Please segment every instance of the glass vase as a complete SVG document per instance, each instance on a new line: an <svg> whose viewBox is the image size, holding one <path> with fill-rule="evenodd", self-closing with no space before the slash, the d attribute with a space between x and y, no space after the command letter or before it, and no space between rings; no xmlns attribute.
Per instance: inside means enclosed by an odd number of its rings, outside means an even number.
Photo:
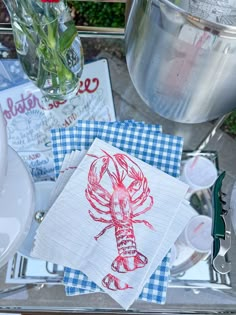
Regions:
<svg viewBox="0 0 236 315"><path fill-rule="evenodd" d="M63 0L56 2L42 2L42 0L3 0L10 14L15 44L18 56L24 71L46 97L59 100L67 98L76 93L83 66L83 54L81 42L76 28L69 12L68 8Z"/></svg>

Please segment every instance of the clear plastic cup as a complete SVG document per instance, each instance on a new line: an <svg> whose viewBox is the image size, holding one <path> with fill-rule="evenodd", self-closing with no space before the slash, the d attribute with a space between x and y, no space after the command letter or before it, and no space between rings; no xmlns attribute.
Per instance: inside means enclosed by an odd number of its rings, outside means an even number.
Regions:
<svg viewBox="0 0 236 315"><path fill-rule="evenodd" d="M217 178L217 170L213 162L206 158L201 156L196 156L186 161L186 163L184 164L182 173L180 179L184 182L188 184L190 188L189 191L193 193L195 191L207 189L211 187L215 182Z"/></svg>
<svg viewBox="0 0 236 315"><path fill-rule="evenodd" d="M178 243L189 247L200 253L207 253L211 250L213 239L211 234L212 224L212 220L210 217L203 215L199 215L192 217L192 219L191 219L178 239Z"/></svg>

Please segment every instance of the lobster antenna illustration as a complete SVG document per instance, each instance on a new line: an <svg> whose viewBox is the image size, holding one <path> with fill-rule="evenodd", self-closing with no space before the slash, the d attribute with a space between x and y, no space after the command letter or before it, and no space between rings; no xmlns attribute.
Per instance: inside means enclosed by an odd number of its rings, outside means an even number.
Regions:
<svg viewBox="0 0 236 315"><path fill-rule="evenodd" d="M97 159L99 157L97 156L92 154L88 154L86 155Z"/></svg>
<svg viewBox="0 0 236 315"><path fill-rule="evenodd" d="M111 178L116 180L117 183L118 181L118 183L123 181L124 177L124 174L122 170L122 175L120 175L120 172L117 165L112 156L102 149L101 150L104 154L105 152L105 156L106 155L112 160L116 170L117 174L117 175L113 173L111 173L108 169L107 172Z"/></svg>

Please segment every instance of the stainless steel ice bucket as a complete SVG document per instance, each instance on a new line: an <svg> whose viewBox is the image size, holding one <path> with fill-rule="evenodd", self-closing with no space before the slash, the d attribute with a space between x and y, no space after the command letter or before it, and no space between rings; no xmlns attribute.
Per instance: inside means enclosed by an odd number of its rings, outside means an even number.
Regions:
<svg viewBox="0 0 236 315"><path fill-rule="evenodd" d="M208 21L192 15L175 5L173 0L133 0L133 3L127 25L125 38L127 63L132 80L139 94L154 111L171 120L187 123L197 123L215 119L235 109L236 105L236 26L230 26Z"/></svg>

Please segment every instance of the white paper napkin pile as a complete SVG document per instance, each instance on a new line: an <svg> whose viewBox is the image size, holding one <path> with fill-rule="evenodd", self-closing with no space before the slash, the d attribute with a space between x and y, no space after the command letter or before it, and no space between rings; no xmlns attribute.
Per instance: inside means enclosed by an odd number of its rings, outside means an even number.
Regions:
<svg viewBox="0 0 236 315"><path fill-rule="evenodd" d="M54 190L51 193L51 197L49 202L50 208L52 204L53 204L64 188L66 184L77 167L85 155L87 151L85 150L80 151L76 150L70 153L66 154L59 175L55 184Z"/></svg>
<svg viewBox="0 0 236 315"><path fill-rule="evenodd" d="M52 199L58 196L39 228L36 235L35 245L32 252L32 256L80 270L84 273L94 282L126 309L138 298L144 286L174 243L188 221L191 215L186 211L184 198L188 188L187 185L127 153L118 149L99 139L95 139L87 154L76 152L65 158L58 180L57 188Z"/></svg>

